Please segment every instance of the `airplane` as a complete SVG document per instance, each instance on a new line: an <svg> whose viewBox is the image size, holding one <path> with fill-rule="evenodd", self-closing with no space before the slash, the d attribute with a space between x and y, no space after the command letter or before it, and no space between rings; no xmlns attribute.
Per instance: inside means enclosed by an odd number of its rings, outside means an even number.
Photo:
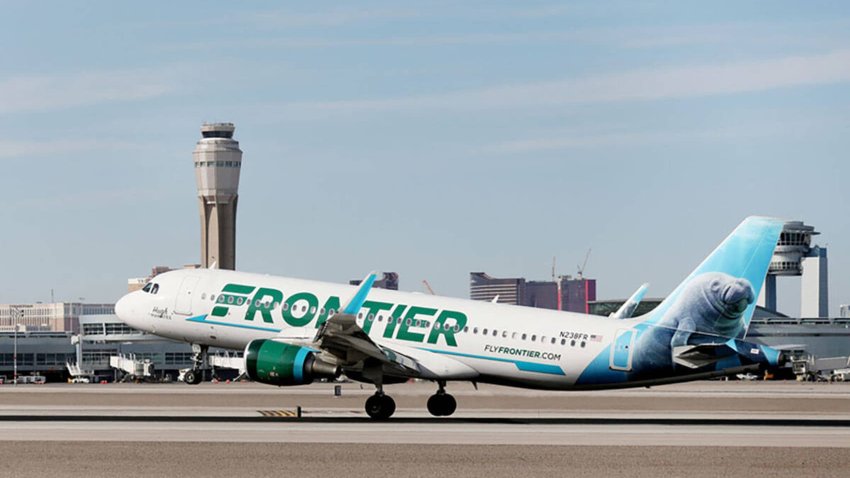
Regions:
<svg viewBox="0 0 850 478"><path fill-rule="evenodd" d="M366 413L373 419L386 420L395 413L395 401L383 391L383 386L415 378L434 381L438 390L427 400L427 410L434 416L452 416L458 402L445 390L448 382L463 381L552 390L587 390L651 386L756 372L779 367L787 360L780 350L744 341L766 273L784 221L755 215L743 221L656 309L640 317L606 317L371 288L377 275L369 274L359 287L217 269L174 270L154 277L143 289L123 296L116 305L116 315L127 325L153 334L193 344L195 365L185 376L187 383L199 383L209 346L244 350L244 370L253 381L278 386L304 385L318 379L346 378L375 385L376 391L365 403Z"/></svg>

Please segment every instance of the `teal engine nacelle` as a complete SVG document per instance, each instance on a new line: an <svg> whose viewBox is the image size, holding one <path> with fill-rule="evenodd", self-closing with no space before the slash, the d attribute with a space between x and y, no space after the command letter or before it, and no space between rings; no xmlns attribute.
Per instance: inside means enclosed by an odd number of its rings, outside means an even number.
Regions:
<svg viewBox="0 0 850 478"><path fill-rule="evenodd" d="M247 346L244 354L245 368L248 375L253 381L272 385L283 386L309 384L316 378L336 378L340 373L339 366L319 360L311 349L266 339L258 339L250 342Z"/></svg>

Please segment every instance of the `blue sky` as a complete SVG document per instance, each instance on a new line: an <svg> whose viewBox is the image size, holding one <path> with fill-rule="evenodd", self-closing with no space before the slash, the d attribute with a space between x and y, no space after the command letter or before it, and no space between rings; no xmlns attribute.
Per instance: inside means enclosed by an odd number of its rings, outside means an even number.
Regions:
<svg viewBox="0 0 850 478"><path fill-rule="evenodd" d="M144 276L153 265L199 262L199 227L191 154L203 121L233 121L244 152L238 221L237 264L243 270L336 281L363 276L369 270L397 270L405 290L420 290L423 277L441 294L466 297L469 271L483 270L495 275L546 278L556 255L560 273L571 275L591 247L586 274L599 280L599 297L625 297L644 281L652 283L648 296L665 296L745 215L762 214L805 220L823 232L817 241L830 247L831 311L850 301L850 160L850 8L845 3L759 2L373 2L288 5L275 2L153 2L143 6L113 2L2 2L0 65L0 231L0 302L48 301L53 288L58 299L115 300L125 290L127 277ZM799 306L798 280L780 281L780 308L795 315Z"/></svg>

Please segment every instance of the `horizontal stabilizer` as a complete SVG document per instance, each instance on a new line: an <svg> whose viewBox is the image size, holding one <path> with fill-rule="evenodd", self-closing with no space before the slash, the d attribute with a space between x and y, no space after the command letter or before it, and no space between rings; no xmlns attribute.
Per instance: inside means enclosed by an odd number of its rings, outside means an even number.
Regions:
<svg viewBox="0 0 850 478"><path fill-rule="evenodd" d="M730 347L725 343L710 343L706 344L677 346L673 348L673 361L677 364L693 369L701 368L714 363L719 360L737 353L734 349Z"/></svg>

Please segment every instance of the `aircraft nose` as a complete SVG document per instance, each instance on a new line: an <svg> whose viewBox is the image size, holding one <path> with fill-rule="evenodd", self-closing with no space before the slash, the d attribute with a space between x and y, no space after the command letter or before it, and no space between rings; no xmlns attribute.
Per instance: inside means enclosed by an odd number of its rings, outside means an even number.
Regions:
<svg viewBox="0 0 850 478"><path fill-rule="evenodd" d="M126 323L130 319L132 315L132 308L130 294L127 294L118 300L118 301L115 305L115 313L119 319Z"/></svg>

